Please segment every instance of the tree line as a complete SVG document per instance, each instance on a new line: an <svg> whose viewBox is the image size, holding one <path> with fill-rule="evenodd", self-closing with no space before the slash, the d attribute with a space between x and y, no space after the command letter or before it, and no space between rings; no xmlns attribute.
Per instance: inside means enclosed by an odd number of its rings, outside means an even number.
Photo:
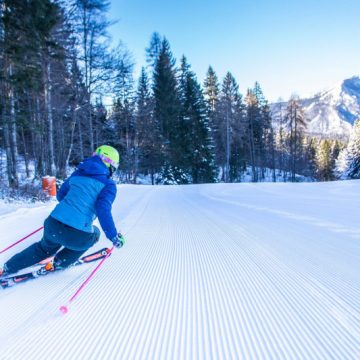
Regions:
<svg viewBox="0 0 360 360"><path fill-rule="evenodd" d="M205 79L201 85L186 56L182 56L178 62L172 53L169 41L158 33L153 34L145 51L146 62L136 79L132 56L121 43L115 49L111 45L108 29L111 25L106 16L109 9L109 1L94 0L52 1L48 0L0 0L0 137L2 152L0 167L1 182L15 188L22 184L21 173L28 179L38 179L44 175L54 175L60 178L66 177L69 166L76 165L86 156L90 156L96 147L104 143L112 145L120 150L121 164L118 174L121 181L137 183L146 177L154 184L178 184L216 182L263 181L270 178L274 181L298 181L300 175L311 179L332 180L338 176L336 162L345 145L335 140L313 138L306 135L306 118L297 98L292 97L280 114L275 126L270 107L258 82L242 96L236 79L229 71L220 82L213 68L209 66Z"/></svg>

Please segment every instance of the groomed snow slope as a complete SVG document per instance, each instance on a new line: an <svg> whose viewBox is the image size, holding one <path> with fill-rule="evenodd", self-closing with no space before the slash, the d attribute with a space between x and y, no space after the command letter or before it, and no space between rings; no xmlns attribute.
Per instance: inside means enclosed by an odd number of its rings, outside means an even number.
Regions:
<svg viewBox="0 0 360 360"><path fill-rule="evenodd" d="M176 187L120 186L114 210L115 222L126 235L127 245L112 255L72 305L67 315L61 315L57 308L66 302L93 268L94 264L85 265L0 291L0 359L66 359L257 359L360 359L360 181L330 183L300 184L222 184ZM0 244L2 248L38 227L55 204L19 210L0 217L1 236ZM8 255L0 255L0 264L16 251L11 250ZM97 248L108 245L103 236ZM24 245L41 238L38 234Z"/></svg>

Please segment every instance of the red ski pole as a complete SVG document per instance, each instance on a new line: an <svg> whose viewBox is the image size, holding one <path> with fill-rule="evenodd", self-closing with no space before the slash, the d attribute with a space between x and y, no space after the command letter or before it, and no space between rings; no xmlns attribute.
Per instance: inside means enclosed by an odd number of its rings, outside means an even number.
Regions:
<svg viewBox="0 0 360 360"><path fill-rule="evenodd" d="M43 226L42 226L26 236L12 244L4 249L0 251L0 255L1 254L5 252L16 245L33 235L44 228Z"/></svg>
<svg viewBox="0 0 360 360"><path fill-rule="evenodd" d="M66 314L69 310L68 308L73 300L77 297L82 290L89 282L94 275L105 261L111 254L114 249L114 246L113 246L108 253L94 269L88 277L82 284L74 294L69 300L67 303L67 305L63 305L58 309L64 314Z"/></svg>

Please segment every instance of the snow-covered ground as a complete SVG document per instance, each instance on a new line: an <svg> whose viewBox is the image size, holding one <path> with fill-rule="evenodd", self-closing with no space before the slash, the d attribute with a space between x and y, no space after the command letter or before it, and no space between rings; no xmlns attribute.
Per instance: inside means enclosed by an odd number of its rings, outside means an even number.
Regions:
<svg viewBox="0 0 360 360"><path fill-rule="evenodd" d="M120 186L114 210L115 223L126 234L127 244L111 256L72 305L67 315L61 315L57 309L68 300L94 267L94 263L71 269L0 291L0 359L78 359L344 359L360 359L360 181L330 183L268 184L219 184L195 186ZM0 216L0 250L40 226L55 203L37 207L20 209ZM0 256L0 262L42 236L38 233L34 238ZM97 249L110 243L103 236Z"/></svg>

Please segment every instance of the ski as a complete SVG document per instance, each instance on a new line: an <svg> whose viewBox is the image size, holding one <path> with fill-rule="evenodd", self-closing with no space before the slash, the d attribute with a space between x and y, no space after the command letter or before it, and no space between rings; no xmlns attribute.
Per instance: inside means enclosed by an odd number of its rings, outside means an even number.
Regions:
<svg viewBox="0 0 360 360"><path fill-rule="evenodd" d="M63 269L56 270L52 271L46 271L43 265L45 264L43 260L42 262L38 264L41 267L39 269L35 270L22 274L6 276L6 277L0 279L0 284L2 288L6 288L29 280L34 279L40 276L46 275ZM102 259L110 252L110 248L104 248L90 254L83 256L70 266L71 267L80 265L86 263L88 263ZM49 261L53 260L49 257Z"/></svg>

